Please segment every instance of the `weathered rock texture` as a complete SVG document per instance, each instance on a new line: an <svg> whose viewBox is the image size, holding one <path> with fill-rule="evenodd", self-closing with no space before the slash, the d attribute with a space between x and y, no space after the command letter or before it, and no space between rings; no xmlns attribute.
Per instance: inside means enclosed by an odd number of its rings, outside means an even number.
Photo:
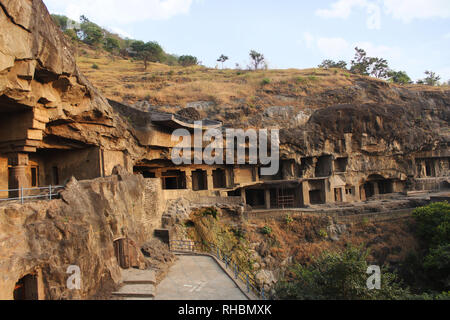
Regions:
<svg viewBox="0 0 450 320"><path fill-rule="evenodd" d="M60 30L54 24L42 0L1 0L0 5L0 87L0 112L17 113L17 118L3 117L0 121L3 128L0 141L0 151L5 152L17 151L34 152L38 148L64 148L90 146L101 146L105 149L122 151L129 150L130 154L139 153L139 149L127 128L126 122L116 115L108 103L85 78L78 70L70 45ZM17 126L17 122L24 122L23 126Z"/></svg>
<svg viewBox="0 0 450 320"><path fill-rule="evenodd" d="M137 257L138 267L146 267L145 259L139 249L142 245L152 239L153 232L152 225L157 224L162 219L144 211L144 195L145 181L141 176L124 174L118 174L110 177L81 182L73 180L67 185L59 200L34 202L23 205L11 204L0 207L0 299L12 299L15 285L20 278L35 271L40 271L46 299L85 299L94 296L104 284L118 284L121 280L121 274L114 250L114 239L125 238L132 240L135 244L133 255ZM66 272L69 265L76 265L80 267L82 284L81 290L68 290L66 283L69 276Z"/></svg>

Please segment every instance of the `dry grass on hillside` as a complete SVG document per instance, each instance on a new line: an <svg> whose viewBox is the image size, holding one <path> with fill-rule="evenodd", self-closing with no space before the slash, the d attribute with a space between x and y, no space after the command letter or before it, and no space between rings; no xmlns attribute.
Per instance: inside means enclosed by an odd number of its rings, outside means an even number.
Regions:
<svg viewBox="0 0 450 320"><path fill-rule="evenodd" d="M296 218L289 224L282 220L270 219L264 222L254 220L255 226L248 229L249 242L254 243L266 242L270 244L270 254L280 261L290 256L300 263L309 263L316 257L320 256L324 251L332 251L341 250L350 244L354 246L359 246L363 244L371 251L371 260L381 264L397 263L404 260L407 254L418 249L418 244L414 234L414 224L412 219L399 220L395 223L389 222L371 222L348 225L348 234L341 236L340 241L329 241L327 233L327 218L306 216ZM263 235L260 231L264 226L268 226L272 231L271 235Z"/></svg>
<svg viewBox="0 0 450 320"><path fill-rule="evenodd" d="M328 90L349 88L354 85L356 80L361 79L361 76L351 74L345 70L335 69L326 70L320 69L307 69L265 70L256 71L228 69L223 70L206 68L201 66L190 67L168 66L163 64L151 63L145 72L142 62L114 57L102 51L95 51L82 44L78 49L78 65L87 78L108 98L129 103L145 100L154 105L165 106L185 106L187 102L206 101L213 101L220 106L247 106L252 107L257 104L261 106L280 105L288 104L295 107L302 107L301 100L295 98L308 96ZM435 88L414 85L409 87L424 90L442 90L445 88ZM373 81L382 81L377 79L369 78Z"/></svg>

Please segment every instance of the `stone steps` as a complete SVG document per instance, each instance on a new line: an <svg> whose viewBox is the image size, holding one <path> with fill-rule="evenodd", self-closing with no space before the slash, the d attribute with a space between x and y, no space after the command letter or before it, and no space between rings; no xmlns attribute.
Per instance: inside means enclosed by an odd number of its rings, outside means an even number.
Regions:
<svg viewBox="0 0 450 320"><path fill-rule="evenodd" d="M156 291L156 276L154 270L146 270L129 269L125 270L122 270L122 277L124 286L116 292L113 292L113 296L125 298L127 300L151 300L155 297Z"/></svg>
<svg viewBox="0 0 450 320"><path fill-rule="evenodd" d="M126 285L122 287L119 291L113 293L114 296L128 298L154 298L156 293L156 290L154 285L148 284L133 284L129 285Z"/></svg>

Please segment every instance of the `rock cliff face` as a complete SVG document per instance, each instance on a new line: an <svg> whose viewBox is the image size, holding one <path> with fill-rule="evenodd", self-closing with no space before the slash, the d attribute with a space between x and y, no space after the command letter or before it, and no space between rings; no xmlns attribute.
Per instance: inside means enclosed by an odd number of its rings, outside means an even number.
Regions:
<svg viewBox="0 0 450 320"><path fill-rule="evenodd" d="M7 114L21 114L15 119L33 123L24 133L16 128L9 128L11 133L3 135L0 140L0 147L4 152L13 151L33 152L38 148L61 148L68 145L101 145L110 150L128 150L130 154L139 152L134 139L127 129L127 124L113 112L109 104L84 77L78 70L70 45L62 33L54 24L42 0L1 0L0 5L0 27L2 31L0 37L0 112Z"/></svg>
<svg viewBox="0 0 450 320"><path fill-rule="evenodd" d="M123 173L111 177L81 182L73 180L68 184L58 200L33 202L24 205L12 204L0 207L0 299L12 299L15 286L19 279L29 274L38 274L41 293L40 298L53 299L86 299L95 295L101 287L121 283L121 273L115 253L114 240L127 239L132 242L130 256L134 257L134 266L144 268L146 262L139 248L152 239L154 224L160 225L161 218L144 209L146 200L144 194L145 180L140 176ZM70 275L66 273L67 268L72 265L79 266L81 273L81 290L69 290L66 285Z"/></svg>

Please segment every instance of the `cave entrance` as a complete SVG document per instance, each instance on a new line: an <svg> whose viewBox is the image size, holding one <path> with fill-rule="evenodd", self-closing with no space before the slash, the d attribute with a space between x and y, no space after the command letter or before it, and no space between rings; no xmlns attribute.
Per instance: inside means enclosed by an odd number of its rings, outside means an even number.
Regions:
<svg viewBox="0 0 450 320"><path fill-rule="evenodd" d="M364 185L364 187L366 199L377 195L384 194L388 194L393 193L393 180L389 179L385 179L383 176L379 175L370 175Z"/></svg>
<svg viewBox="0 0 450 320"><path fill-rule="evenodd" d="M114 249L115 255L119 265L122 269L129 269L131 266L131 256L130 251L131 253L130 243L128 239L126 238L120 238L122 239L115 240L114 243Z"/></svg>
<svg viewBox="0 0 450 320"><path fill-rule="evenodd" d="M343 202L343 195L342 188L336 188L334 189L335 197L335 202L336 202L340 203Z"/></svg>
<svg viewBox="0 0 450 320"><path fill-rule="evenodd" d="M16 284L14 290L14 300L38 300L39 297L38 292L38 277L36 273L32 273L34 274L29 274L20 279Z"/></svg>
<svg viewBox="0 0 450 320"><path fill-rule="evenodd" d="M317 177L327 177L331 175L332 173L332 157L330 156L321 156L323 157L319 157L317 163L316 162L315 175Z"/></svg>
<svg viewBox="0 0 450 320"><path fill-rule="evenodd" d="M326 201L325 180L318 180L314 181L309 181L309 193L310 203L314 205L315 204L324 204L327 202Z"/></svg>
<svg viewBox="0 0 450 320"><path fill-rule="evenodd" d="M338 173L345 173L347 170L348 162L348 158L346 157L342 157L344 158L337 158L335 161L335 171Z"/></svg>
<svg viewBox="0 0 450 320"><path fill-rule="evenodd" d="M186 189L186 177L185 172L183 172L179 170L171 170L173 171L169 171L162 173L162 179L163 189L165 190L169 190Z"/></svg>
<svg viewBox="0 0 450 320"><path fill-rule="evenodd" d="M260 208L262 209L266 207L265 194L265 190L263 189L254 189L252 190L246 190L246 200L247 204L254 208Z"/></svg>
<svg viewBox="0 0 450 320"><path fill-rule="evenodd" d="M194 191L208 190L207 173L205 170L199 170L201 169L194 171L192 171L192 186Z"/></svg>
<svg viewBox="0 0 450 320"><path fill-rule="evenodd" d="M222 169L217 169L213 171L213 184L215 189L217 189L226 188L227 186L226 171Z"/></svg>
<svg viewBox="0 0 450 320"><path fill-rule="evenodd" d="M374 196L375 195L375 191L374 184L371 182L366 182L364 185L365 195L366 199Z"/></svg>

